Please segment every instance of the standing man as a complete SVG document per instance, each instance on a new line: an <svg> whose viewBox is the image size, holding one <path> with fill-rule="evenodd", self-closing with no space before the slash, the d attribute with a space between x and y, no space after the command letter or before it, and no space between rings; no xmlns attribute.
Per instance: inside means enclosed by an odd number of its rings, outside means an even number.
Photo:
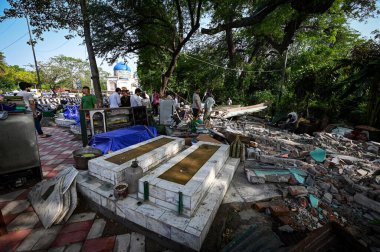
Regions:
<svg viewBox="0 0 380 252"><path fill-rule="evenodd" d="M193 99L192 108L194 118L198 117L199 113L200 113L202 108L201 105L201 100L199 95L200 93L200 88L198 87L197 86L193 95Z"/></svg>
<svg viewBox="0 0 380 252"><path fill-rule="evenodd" d="M209 93L206 94L205 107L204 122L205 120L209 120L211 114L212 108L215 103L215 101L211 93L207 92Z"/></svg>
<svg viewBox="0 0 380 252"><path fill-rule="evenodd" d="M41 138L46 138L51 136L52 135L44 134L41 127L42 113L42 112L37 110L37 104L34 100L33 96L31 93L27 92L27 88L31 87L31 83L21 82L20 81L19 86L22 91L21 91L16 95L18 96L22 96L25 104L26 106L26 110L28 111L32 111L33 115L35 128L38 134Z"/></svg>
<svg viewBox="0 0 380 252"><path fill-rule="evenodd" d="M228 98L227 103L228 106L231 106L232 105L232 101L231 98Z"/></svg>
<svg viewBox="0 0 380 252"><path fill-rule="evenodd" d="M131 96L130 100L131 104L131 107L135 107L142 106L142 104L140 96L142 92L140 88L136 88L135 93Z"/></svg>
<svg viewBox="0 0 380 252"><path fill-rule="evenodd" d="M111 93L110 100L110 108L119 108L121 104L121 97L120 99L121 90L120 88L116 88L115 92L112 95Z"/></svg>
<svg viewBox="0 0 380 252"><path fill-rule="evenodd" d="M122 90L121 105L121 107L131 107L130 96L129 90Z"/></svg>
<svg viewBox="0 0 380 252"><path fill-rule="evenodd" d="M97 103L96 96L91 94L90 95L90 90L88 86L84 86L82 90L83 95L81 99L80 109L92 109L97 108Z"/></svg>

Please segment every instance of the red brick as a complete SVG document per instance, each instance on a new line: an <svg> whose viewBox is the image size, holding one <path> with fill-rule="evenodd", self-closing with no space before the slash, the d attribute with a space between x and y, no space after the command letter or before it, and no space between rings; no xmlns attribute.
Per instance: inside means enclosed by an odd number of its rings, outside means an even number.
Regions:
<svg viewBox="0 0 380 252"><path fill-rule="evenodd" d="M269 202L256 202L256 203L252 205L252 209L253 208L260 212L264 211L265 209L271 207L269 206L274 203Z"/></svg>
<svg viewBox="0 0 380 252"><path fill-rule="evenodd" d="M12 232L10 232L7 234L0 237L0 251L15 251L15 250L25 237L29 235L32 230L33 229L23 229L25 230L20 230Z"/></svg>
<svg viewBox="0 0 380 252"><path fill-rule="evenodd" d="M10 201L3 201L5 202L0 202L0 209L1 209L7 205Z"/></svg>
<svg viewBox="0 0 380 252"><path fill-rule="evenodd" d="M51 172L46 175L46 178L51 178L56 176L56 175L60 172L56 170L52 170Z"/></svg>
<svg viewBox="0 0 380 252"><path fill-rule="evenodd" d="M93 223L93 221L91 220L87 221L84 221L73 223L68 224L64 226L60 233L68 233L78 231L89 231Z"/></svg>
<svg viewBox="0 0 380 252"><path fill-rule="evenodd" d="M90 240L86 240L82 248L81 252L106 252L113 251L114 246L115 242L115 236L110 236L112 237L106 237L95 239Z"/></svg>
<svg viewBox="0 0 380 252"><path fill-rule="evenodd" d="M4 221L6 225L13 221L18 215L19 214L9 214L4 216L3 217Z"/></svg>
<svg viewBox="0 0 380 252"><path fill-rule="evenodd" d="M289 210L287 206L282 205L278 204L279 205L272 205L269 207L271 211L272 215L277 216L284 216L289 214Z"/></svg>
<svg viewBox="0 0 380 252"><path fill-rule="evenodd" d="M279 216L277 217L280 222L284 225L292 225L293 223L293 222L292 218L288 215L289 216Z"/></svg>
<svg viewBox="0 0 380 252"><path fill-rule="evenodd" d="M22 212L30 212L34 211L33 207L31 206L30 206L25 210Z"/></svg>
<svg viewBox="0 0 380 252"><path fill-rule="evenodd" d="M28 196L28 194L30 190L31 189L28 189L24 191L24 192L17 196L15 200L26 200Z"/></svg>
<svg viewBox="0 0 380 252"><path fill-rule="evenodd" d="M87 236L89 230L85 231L79 231L67 233L59 233L55 240L51 246L52 247L59 247L79 242L84 241Z"/></svg>
<svg viewBox="0 0 380 252"><path fill-rule="evenodd" d="M44 172L48 172L53 170L57 165L56 164L52 164L50 165L43 165L42 168L43 173Z"/></svg>

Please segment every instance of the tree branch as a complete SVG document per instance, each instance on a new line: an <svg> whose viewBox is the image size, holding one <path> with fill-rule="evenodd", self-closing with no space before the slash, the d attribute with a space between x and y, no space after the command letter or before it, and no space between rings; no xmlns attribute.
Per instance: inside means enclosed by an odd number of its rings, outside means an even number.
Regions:
<svg viewBox="0 0 380 252"><path fill-rule="evenodd" d="M243 18L227 23L218 25L217 27L208 29L203 29L200 31L204 34L213 35L227 29L246 27L251 26L260 22L271 13L279 6L285 3L287 3L291 1L289 0L278 0L271 3L269 3L269 4L254 12L251 16Z"/></svg>

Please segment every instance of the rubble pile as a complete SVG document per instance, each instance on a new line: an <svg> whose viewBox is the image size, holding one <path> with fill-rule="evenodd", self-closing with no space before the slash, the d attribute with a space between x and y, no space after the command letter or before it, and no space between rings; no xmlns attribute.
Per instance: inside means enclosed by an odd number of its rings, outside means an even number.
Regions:
<svg viewBox="0 0 380 252"><path fill-rule="evenodd" d="M323 226L332 221L338 222L357 238L361 244L369 248L380 248L380 143L351 140L340 135L324 132L316 132L313 136L305 135L297 135L266 126L262 121L254 118L242 118L245 120L212 122L216 130L224 135L229 142L238 135L243 143L247 146L244 166L247 179L253 184L274 183L283 197L280 201L260 202L255 204L255 208L260 211L265 211L281 222L279 230L284 232L303 231L310 231Z"/></svg>

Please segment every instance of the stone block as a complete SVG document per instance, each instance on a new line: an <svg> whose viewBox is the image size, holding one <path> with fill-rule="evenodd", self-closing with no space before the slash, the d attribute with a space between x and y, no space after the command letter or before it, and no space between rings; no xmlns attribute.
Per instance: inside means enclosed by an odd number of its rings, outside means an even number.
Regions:
<svg viewBox="0 0 380 252"><path fill-rule="evenodd" d="M155 218L147 217L147 224L146 228L165 237L170 239L170 234L171 236L170 229L170 225L167 224Z"/></svg>
<svg viewBox="0 0 380 252"><path fill-rule="evenodd" d="M178 228L180 230L185 230L185 229L190 221L190 218L184 218L184 217L174 213L170 211L166 211L160 216L159 220L168 225L174 227Z"/></svg>
<svg viewBox="0 0 380 252"><path fill-rule="evenodd" d="M106 221L103 219L96 219L92 225L90 230L88 234L86 239L93 239L101 237L103 233L104 227L105 229Z"/></svg>
<svg viewBox="0 0 380 252"><path fill-rule="evenodd" d="M115 244L114 247L113 252L126 252L130 251L130 245L131 235L129 234L124 234L122 235L117 235L115 240Z"/></svg>
<svg viewBox="0 0 380 252"><path fill-rule="evenodd" d="M175 241L186 246L191 248L197 251L199 251L201 247L201 242L199 238L200 236L200 232L199 232L196 234L189 233L182 230L180 230L174 227L171 227L171 240Z"/></svg>
<svg viewBox="0 0 380 252"><path fill-rule="evenodd" d="M71 216L67 223L73 223L82 221L86 221L95 219L96 213L92 212L86 212L82 213L79 213Z"/></svg>
<svg viewBox="0 0 380 252"><path fill-rule="evenodd" d="M6 194L0 195L0 203L8 201L11 201L17 198L17 196L21 195L24 191L25 193L25 189L21 190L20 190L12 192Z"/></svg>
<svg viewBox="0 0 380 252"><path fill-rule="evenodd" d="M116 212L115 206L115 202L109 198L104 197L100 197L101 201L101 205L107 209L113 212Z"/></svg>
<svg viewBox="0 0 380 252"><path fill-rule="evenodd" d="M40 228L39 229L35 229L24 239L22 243L18 246L16 251L23 251L42 250L47 249L53 243L62 227L61 225L55 225L48 229Z"/></svg>
<svg viewBox="0 0 380 252"><path fill-rule="evenodd" d="M148 203L144 203L136 209L136 211L142 213L143 215L151 217L155 219L159 219L159 217L166 211L158 207Z"/></svg>
<svg viewBox="0 0 380 252"><path fill-rule="evenodd" d="M26 212L28 213L23 213L17 216L7 227L8 232L10 232L25 229L33 229L33 228L39 221L39 219L35 212Z"/></svg>
<svg viewBox="0 0 380 252"><path fill-rule="evenodd" d="M5 207L1 209L2 213L4 216L10 214L17 214L22 212L28 208L30 204L28 200L14 200L10 202L5 206Z"/></svg>
<svg viewBox="0 0 380 252"><path fill-rule="evenodd" d="M145 252L145 236L142 235L134 232L131 233L130 247L130 251L137 252Z"/></svg>

